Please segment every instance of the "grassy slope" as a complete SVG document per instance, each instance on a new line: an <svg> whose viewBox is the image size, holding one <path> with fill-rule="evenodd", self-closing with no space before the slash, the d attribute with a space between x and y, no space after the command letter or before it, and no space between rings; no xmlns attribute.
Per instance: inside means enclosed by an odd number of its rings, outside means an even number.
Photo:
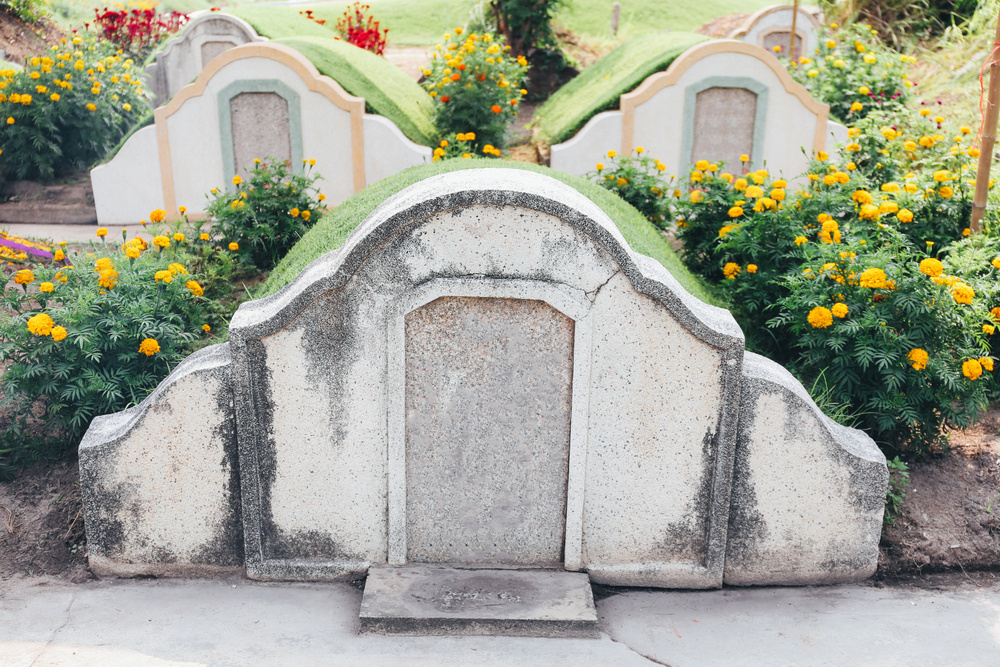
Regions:
<svg viewBox="0 0 1000 667"><path fill-rule="evenodd" d="M773 3L768 0L647 0L643 2L623 2L618 37L626 39L663 30L690 31L719 16L739 12L751 12ZM389 43L400 45L428 45L436 43L444 31L467 24L471 4L466 0L365 0L371 5L373 14L389 32ZM556 16L555 20L575 33L591 37L610 37L611 0L569 0ZM332 24L341 16L347 3L339 1L297 5L297 9L312 9L317 17L324 18Z"/></svg>
<svg viewBox="0 0 1000 667"><path fill-rule="evenodd" d="M407 137L419 144L430 145L436 133L434 126L432 99L413 79L383 58L341 41L311 37L301 37L276 40L297 50L312 62L321 73L335 80L350 93L364 98L370 111L392 120Z"/></svg>
<svg viewBox="0 0 1000 667"><path fill-rule="evenodd" d="M94 9L115 8L126 3L113 3L97 0L53 0L50 5L50 11L52 19L66 28L82 28L83 23L88 22L93 23L95 17ZM156 7L158 12L163 13L174 11L189 13L199 10L209 9L217 4L211 0L157 0Z"/></svg>
<svg viewBox="0 0 1000 667"><path fill-rule="evenodd" d="M539 139L551 144L567 140L593 116L602 111L617 107L620 95L633 89L648 76L664 69L687 48L708 38L692 33L652 33L630 40L596 62L551 96L547 102L536 110L534 123L539 129Z"/></svg>
<svg viewBox="0 0 1000 667"><path fill-rule="evenodd" d="M532 164L502 160L468 160L456 159L412 168L373 184L326 215L293 247L254 296L260 298L274 293L289 283L311 262L323 254L342 246L348 236L361 221L384 200L408 186L432 176L457 170L479 167L494 168L503 167L530 170L551 176L575 188L596 203L610 216L632 248L657 260L693 295L707 302L722 306L722 301L709 290L704 283L685 268L665 238L635 209L613 194L588 180Z"/></svg>
<svg viewBox="0 0 1000 667"><path fill-rule="evenodd" d="M299 6L288 7L274 6L259 6L247 5L242 7L226 8L226 13L240 17L249 23L260 35L273 39L296 37L314 37L333 38L336 33L328 27L322 26L300 14Z"/></svg>

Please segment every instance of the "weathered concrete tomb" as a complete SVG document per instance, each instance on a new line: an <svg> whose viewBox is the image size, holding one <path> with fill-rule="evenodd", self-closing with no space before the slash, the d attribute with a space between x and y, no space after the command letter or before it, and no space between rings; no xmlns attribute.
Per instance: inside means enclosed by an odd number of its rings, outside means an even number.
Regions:
<svg viewBox="0 0 1000 667"><path fill-rule="evenodd" d="M874 573L887 477L885 459L866 434L833 424L785 369L745 351L743 335L730 313L692 298L658 262L632 251L610 218L589 199L554 179L519 170L481 168L428 178L387 200L359 225L343 247L316 259L283 291L242 305L232 320L229 342L193 354L139 406L95 420L79 448L91 568L101 575L192 575L244 568L254 580L324 580L362 577L371 569L430 567L578 571L603 584L693 588L759 584L812 584L860 580Z"/></svg>

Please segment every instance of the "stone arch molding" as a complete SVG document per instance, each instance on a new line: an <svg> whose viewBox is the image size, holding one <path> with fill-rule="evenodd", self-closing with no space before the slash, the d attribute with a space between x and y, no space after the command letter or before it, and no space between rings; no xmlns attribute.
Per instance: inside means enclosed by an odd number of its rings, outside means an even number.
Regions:
<svg viewBox="0 0 1000 667"><path fill-rule="evenodd" d="M227 186L236 170L234 142L269 136L278 124L286 132L294 167L301 167L301 157L316 159L315 170L324 177L318 183L330 205L336 205L374 182L404 169L430 161L431 149L411 142L389 119L365 112L365 99L348 94L338 82L320 73L310 61L293 48L264 40L232 48L213 58L197 76L154 112L154 124L138 130L111 161L90 171L99 222L108 224L127 223L147 218L152 209L164 208L170 221L178 217L177 206L185 205L191 218L204 216L205 194L213 188ZM242 128L243 136L232 123L230 101L241 93L280 97L288 114L271 119L262 107L248 116L255 119ZM254 103L246 105L253 112Z"/></svg>
<svg viewBox="0 0 1000 667"><path fill-rule="evenodd" d="M856 579L873 571L881 519L884 459L865 436L847 438L764 359L744 372L743 334L728 312L695 300L659 263L632 251L607 215L579 193L553 179L520 170L481 169L437 176L418 183L386 201L359 225L343 247L314 261L288 287L265 299L242 305L230 324L230 338L199 371L192 362L137 410L96 421L81 447L92 564L106 572L207 567L225 539L221 534L201 545L172 545L169 527L159 526L154 538L144 508L171 480L160 480L156 491L130 477L119 463L157 440L144 424L169 408L181 423L235 423L235 433L217 427L215 454L238 450L239 492L218 482L190 509L179 494L175 511L190 523L201 511L204 525L229 525L238 507L247 574L257 579L325 579L363 575L371 565L428 562L531 567L559 565L607 584L700 588L718 587L728 576L741 583L765 583L770 562L794 548L798 565L781 576L794 583ZM761 434L786 456L800 446L813 447L813 477L790 498L771 490L767 447L736 455L741 434ZM836 536L811 536L788 515L789 505L812 502L824 466L836 471L839 487L821 498L839 516ZM212 381L232 393L231 419L183 418L178 410L206 410L204 397L183 407L183 395ZM742 410L747 389L767 393L765 423ZM729 518L734 459L745 462L735 477L747 506ZM830 549L850 550L849 565L831 566ZM805 537L771 545L768 530Z"/></svg>
<svg viewBox="0 0 1000 667"><path fill-rule="evenodd" d="M690 47L664 71L652 74L633 90L620 96L619 110L598 113L570 141L552 146L551 168L583 175L611 149L627 156L637 145L666 164L668 173L680 174L699 159L719 160L709 155L692 156L690 149L706 137L696 137L694 93L717 87L746 89L756 95L758 107L747 134L752 136L751 168L762 167L766 158L768 169L792 178L805 171L809 160L802 153L803 148L809 153L827 149L828 138L846 139L846 128L829 120L829 106L813 99L806 89L792 79L787 71L773 55L755 45L733 40L712 40ZM713 122L721 127L731 119L726 108L711 110ZM728 171L739 170L740 164L727 166Z"/></svg>
<svg viewBox="0 0 1000 667"><path fill-rule="evenodd" d="M784 48L789 42L793 15L796 9L793 5L773 5L759 10L750 15L741 26L733 30L727 37L759 46L767 50L772 43L772 35ZM796 33L802 44L802 54L812 54L818 46L817 37L821 24L815 13L800 7L796 21Z"/></svg>

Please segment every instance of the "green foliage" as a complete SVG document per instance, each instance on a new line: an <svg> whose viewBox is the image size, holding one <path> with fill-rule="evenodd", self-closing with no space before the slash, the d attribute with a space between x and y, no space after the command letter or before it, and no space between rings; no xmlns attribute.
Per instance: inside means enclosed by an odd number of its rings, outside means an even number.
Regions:
<svg viewBox="0 0 1000 667"><path fill-rule="evenodd" d="M887 488L884 521L887 525L893 523L900 514L900 509L904 500L906 491L910 484L909 471L908 465L897 456L887 462L889 473L889 480Z"/></svg>
<svg viewBox="0 0 1000 667"><path fill-rule="evenodd" d="M693 31L716 18L737 13L751 13L775 3L770 0L670 0L654 2L622 2L618 35L621 39L629 39L649 33L669 31ZM576 34L598 37L610 36L611 3L606 0L572 0L560 8L554 21Z"/></svg>
<svg viewBox="0 0 1000 667"><path fill-rule="evenodd" d="M389 118L411 141L428 146L433 145L436 132L433 118L434 110L433 100L404 72L384 58L341 41L311 37L278 38L275 42L295 48L314 64L321 74L327 75L339 83L348 93L365 99L367 111Z"/></svg>
<svg viewBox="0 0 1000 667"><path fill-rule="evenodd" d="M3 91L0 95L0 122L4 128L0 138L0 169L10 179L49 179L68 170L88 166L106 153L149 108L141 83L140 71L131 60L111 53L89 33L74 38L48 56L31 58L22 71L6 70L2 72Z"/></svg>
<svg viewBox="0 0 1000 667"><path fill-rule="evenodd" d="M382 180L343 202L319 221L289 252L255 294L258 299L276 292L289 283L312 261L324 254L341 247L354 228L381 203L407 186L440 174L472 168L496 168L521 169L553 177L578 190L606 212L615 223L632 249L651 257L662 264L688 292L702 300L715 305L723 305L719 297L706 287L705 282L691 274L682 264L666 240L654 226L632 207L618 197L581 177L569 175L536 165L506 160L456 159L411 168Z"/></svg>
<svg viewBox="0 0 1000 667"><path fill-rule="evenodd" d="M234 249L245 263L265 271L274 267L288 251L316 221L325 196L315 191L315 183L321 177L310 170L315 161L304 160L304 174L292 173L291 163L257 158L247 181L236 175L231 188L213 189L206 209L214 225L213 231L228 243L236 243L239 247Z"/></svg>
<svg viewBox="0 0 1000 667"><path fill-rule="evenodd" d="M818 36L819 48L816 53L801 56L797 61L785 62L792 77L806 88L814 98L830 105L830 112L833 117L845 123L852 123L876 110L907 102L912 84L907 78L910 64L916 60L912 57L900 54L882 45L874 30L863 24L853 24L840 29L822 30Z"/></svg>
<svg viewBox="0 0 1000 667"><path fill-rule="evenodd" d="M914 40L939 35L950 26L959 25L971 19L981 3L977 0L854 0L848 3L827 3L832 11L827 16L837 16L843 24L867 23L874 27L884 38L899 45L908 39ZM995 7L991 17L996 21Z"/></svg>
<svg viewBox="0 0 1000 667"><path fill-rule="evenodd" d="M547 49L558 48L551 23L554 14L563 4L565 0L490 0L488 10L493 18L493 23L497 31L504 36L506 43L515 54L529 56L535 49Z"/></svg>
<svg viewBox="0 0 1000 667"><path fill-rule="evenodd" d="M636 147L634 156L620 156L614 151L609 151L607 164L601 162L596 164L596 169L585 176L613 192L630 204L658 227L666 228L670 213L668 206L669 194L673 189L672 177L664 178L665 165L657 159L647 156L642 147Z"/></svg>
<svg viewBox="0 0 1000 667"><path fill-rule="evenodd" d="M665 69L686 49L706 39L704 36L688 33L670 32L650 34L626 42L593 64L551 96L536 112L534 123L538 130L538 138L546 143L553 144L567 140L597 113L618 107L620 96L636 87L651 74Z"/></svg>
<svg viewBox="0 0 1000 667"><path fill-rule="evenodd" d="M47 15L45 0L0 0L0 11L5 10L9 11L14 14L17 18L26 23L36 23Z"/></svg>
<svg viewBox="0 0 1000 667"><path fill-rule="evenodd" d="M213 320L213 293L228 262L213 259L215 252L206 241L182 242L163 236L169 247L149 246L138 240L127 242L92 245L89 253L76 255L57 250L55 262L22 270L3 293L3 306L8 315L0 319L0 359L5 367L0 385L0 410L8 417L0 432L0 473L9 474L15 467L43 457L62 455L66 445L74 446L95 416L119 411L142 400L205 333L203 327ZM210 274L196 273L210 264L218 265ZM5 267L5 282L12 270Z"/></svg>
<svg viewBox="0 0 1000 667"><path fill-rule="evenodd" d="M470 132L475 134L474 144L477 148L487 145L506 147L506 131L516 118L516 108L525 92L520 87L527 68L527 61L520 55L516 58L509 56L510 48L499 43L493 34L467 34L461 27L444 34L443 42L436 45L431 55L430 68L423 71L426 77L423 85L435 102L435 124L440 137Z"/></svg>

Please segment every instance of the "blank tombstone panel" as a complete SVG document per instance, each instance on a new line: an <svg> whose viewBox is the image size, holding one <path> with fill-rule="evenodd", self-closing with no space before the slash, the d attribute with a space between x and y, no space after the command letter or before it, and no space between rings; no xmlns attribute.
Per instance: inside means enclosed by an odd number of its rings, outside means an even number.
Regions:
<svg viewBox="0 0 1000 667"><path fill-rule="evenodd" d="M557 565L563 560L569 451L574 322L543 302L521 299L442 297L408 314L405 321L406 521L407 560L413 562L494 563L524 565Z"/></svg>
<svg viewBox="0 0 1000 667"><path fill-rule="evenodd" d="M694 134L690 159L692 163L703 159L715 162L725 161L730 171L739 169L741 153L752 157L757 101L757 94L745 88L711 87L696 94L693 130Z"/></svg>
<svg viewBox="0 0 1000 667"><path fill-rule="evenodd" d="M775 46L781 47L781 53L787 55L791 30L774 30L762 36L761 41L761 47L772 53ZM802 50L802 41L801 36L796 35L794 48L795 50L794 58L798 58Z"/></svg>
<svg viewBox="0 0 1000 667"><path fill-rule="evenodd" d="M235 172L246 180L248 176L247 166L252 167L254 158L273 157L280 161L291 160L291 140L288 101L276 93L265 92L261 93L242 93L230 99L230 108L232 125L234 164Z"/></svg>
<svg viewBox="0 0 1000 667"><path fill-rule="evenodd" d="M201 46L201 61L203 68L216 57L234 46L233 43L225 41L206 41Z"/></svg>

